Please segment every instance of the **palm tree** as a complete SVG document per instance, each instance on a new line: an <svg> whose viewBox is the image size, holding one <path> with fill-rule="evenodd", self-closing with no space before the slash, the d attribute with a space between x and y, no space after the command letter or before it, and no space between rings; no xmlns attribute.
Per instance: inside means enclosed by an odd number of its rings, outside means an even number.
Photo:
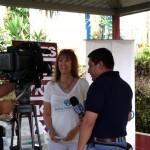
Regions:
<svg viewBox="0 0 150 150"><path fill-rule="evenodd" d="M23 39L21 40L25 40L25 36L23 32L24 29L23 18L17 15L16 15L14 19L12 20L7 20L5 24L5 28L10 32L10 37L11 35L12 39L18 40Z"/></svg>
<svg viewBox="0 0 150 150"><path fill-rule="evenodd" d="M29 9L24 8L12 7L8 7L7 10L7 17L5 19L5 27L10 33L11 38L17 40L24 40L29 39Z"/></svg>

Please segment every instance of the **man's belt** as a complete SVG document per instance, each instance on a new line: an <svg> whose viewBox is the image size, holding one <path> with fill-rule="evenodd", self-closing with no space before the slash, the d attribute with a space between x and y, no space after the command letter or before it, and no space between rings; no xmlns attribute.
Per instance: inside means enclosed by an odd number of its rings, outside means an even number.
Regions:
<svg viewBox="0 0 150 150"><path fill-rule="evenodd" d="M95 140L93 141L98 142L102 142L106 143L115 142L125 142L126 140L126 138L124 137L120 137L116 138L95 138Z"/></svg>
<svg viewBox="0 0 150 150"><path fill-rule="evenodd" d="M108 146L114 146L119 147L125 150L132 150L132 145L130 143L126 142L127 144L127 146L124 146L118 143L111 143L114 142L125 142L126 140L126 138L124 137L119 137L117 138L95 138L93 142L93 146L96 144Z"/></svg>

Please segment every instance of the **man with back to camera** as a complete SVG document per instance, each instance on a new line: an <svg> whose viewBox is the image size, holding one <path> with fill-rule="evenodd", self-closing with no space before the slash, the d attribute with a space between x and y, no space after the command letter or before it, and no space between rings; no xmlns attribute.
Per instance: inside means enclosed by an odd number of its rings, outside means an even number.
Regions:
<svg viewBox="0 0 150 150"><path fill-rule="evenodd" d="M94 82L91 85L87 94L87 99L85 103L85 116L82 123L81 128L79 141L77 150L84 150L86 143L87 145L86 150L121 150L126 149L127 143L125 137L127 134L126 130L127 122L131 120L132 98L133 94L131 89L129 85L122 79L117 71L113 71L114 65L114 60L112 54L108 49L104 48L100 48L91 52L88 56L89 60L88 63L89 67L88 71L90 74ZM121 147L124 146L125 148Z"/></svg>
<svg viewBox="0 0 150 150"><path fill-rule="evenodd" d="M13 83L4 83L6 84L1 84L0 87L0 97L2 97L8 94L14 90L15 86L15 84ZM11 104L11 101L3 100L1 100L0 103L0 115L4 113L11 112L12 107L13 105L13 101ZM3 128L4 127L0 126L0 150L3 150L3 138L2 140L3 134ZM4 111L4 104L6 108L7 107L7 112L5 112L6 109Z"/></svg>

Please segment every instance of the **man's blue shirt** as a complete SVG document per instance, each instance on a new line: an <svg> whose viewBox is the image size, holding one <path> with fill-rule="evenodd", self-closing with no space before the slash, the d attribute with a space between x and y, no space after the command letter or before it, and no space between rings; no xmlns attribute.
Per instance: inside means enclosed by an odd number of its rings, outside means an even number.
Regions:
<svg viewBox="0 0 150 150"><path fill-rule="evenodd" d="M132 97L133 95L132 91L128 83L126 82L121 78L120 77L119 72L111 71L104 73L97 78L91 85L87 94L87 99L85 105L86 111L90 111L98 114L98 116L91 135L90 142L94 137L101 138L115 138L123 136L126 136L126 127L128 120L128 115L131 110Z"/></svg>

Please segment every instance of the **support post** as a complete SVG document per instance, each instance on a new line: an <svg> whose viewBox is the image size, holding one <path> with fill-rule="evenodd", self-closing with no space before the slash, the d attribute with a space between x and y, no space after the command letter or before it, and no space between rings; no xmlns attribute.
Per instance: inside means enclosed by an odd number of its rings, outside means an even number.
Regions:
<svg viewBox="0 0 150 150"><path fill-rule="evenodd" d="M120 16L118 15L113 15L112 18L112 31L113 29L112 33L113 35L112 34L113 38L113 39L118 40L120 39Z"/></svg>

